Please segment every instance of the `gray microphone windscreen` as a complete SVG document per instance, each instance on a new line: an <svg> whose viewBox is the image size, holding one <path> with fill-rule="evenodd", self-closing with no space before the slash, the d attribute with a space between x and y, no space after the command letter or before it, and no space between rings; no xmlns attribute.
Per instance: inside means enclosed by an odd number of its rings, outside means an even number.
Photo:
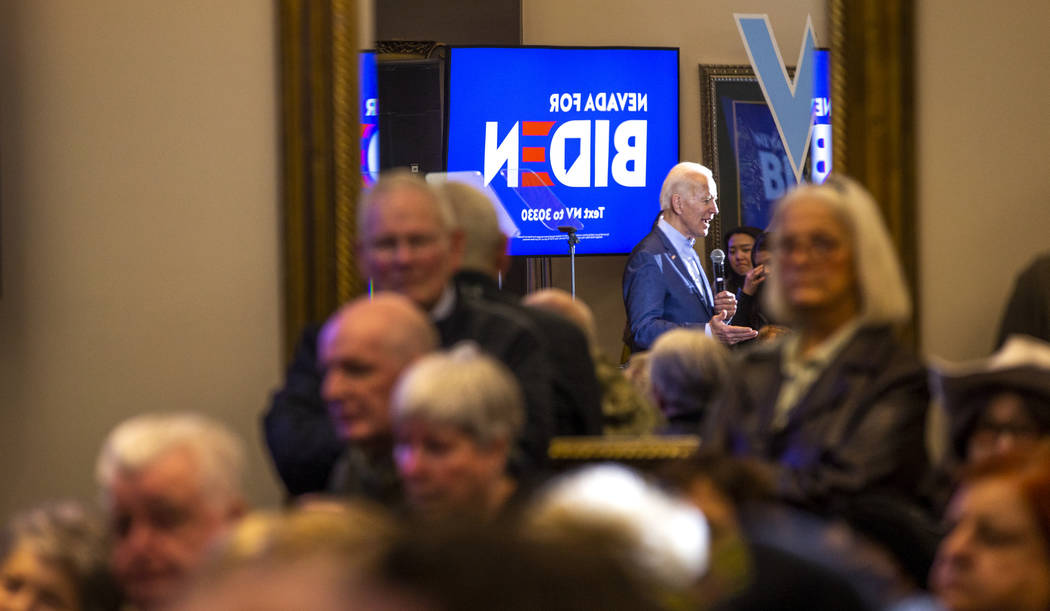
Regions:
<svg viewBox="0 0 1050 611"><path fill-rule="evenodd" d="M715 264L720 264L724 262L725 258L725 253L720 249L714 249L710 254L711 261Z"/></svg>

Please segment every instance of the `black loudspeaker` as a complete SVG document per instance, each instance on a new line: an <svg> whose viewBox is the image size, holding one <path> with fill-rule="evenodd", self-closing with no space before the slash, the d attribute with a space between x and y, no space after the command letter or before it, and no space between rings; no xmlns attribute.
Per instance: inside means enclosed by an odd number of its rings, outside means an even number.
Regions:
<svg viewBox="0 0 1050 611"><path fill-rule="evenodd" d="M378 66L380 169L384 170L404 166L419 174L444 171L443 119L444 115L444 61L437 59L380 61Z"/></svg>

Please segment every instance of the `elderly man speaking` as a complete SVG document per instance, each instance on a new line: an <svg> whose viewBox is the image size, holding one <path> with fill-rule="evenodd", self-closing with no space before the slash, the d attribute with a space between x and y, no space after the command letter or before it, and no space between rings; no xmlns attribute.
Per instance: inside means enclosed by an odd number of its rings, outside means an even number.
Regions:
<svg viewBox="0 0 1050 611"><path fill-rule="evenodd" d="M660 199L662 214L656 226L634 249L628 259L623 278L623 293L628 322L627 342L632 351L647 350L659 335L671 329L686 326L703 326L706 331L724 344L733 344L755 337L758 333L751 329L728 324L736 310L736 298L725 290L714 295L693 246L695 240L706 236L711 223L718 212L716 187L710 170L696 163L681 162L670 170L661 188Z"/></svg>

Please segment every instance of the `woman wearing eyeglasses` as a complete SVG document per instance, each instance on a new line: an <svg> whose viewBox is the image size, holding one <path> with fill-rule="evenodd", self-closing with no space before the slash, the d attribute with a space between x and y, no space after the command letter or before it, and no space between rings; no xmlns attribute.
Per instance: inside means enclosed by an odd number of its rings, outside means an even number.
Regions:
<svg viewBox="0 0 1050 611"><path fill-rule="evenodd" d="M733 453L765 459L776 471L778 491L788 500L824 510L833 500L863 492L911 496L927 466L924 442L924 421L929 397L926 368L896 337L895 329L910 318L910 302L896 255L873 198L859 184L847 178L831 176L823 185L804 185L791 192L778 203L770 225L773 271L766 282L765 299L769 313L794 331L782 340L763 345L743 355L737 369L739 407L714 415L709 423L709 437L726 444Z"/></svg>

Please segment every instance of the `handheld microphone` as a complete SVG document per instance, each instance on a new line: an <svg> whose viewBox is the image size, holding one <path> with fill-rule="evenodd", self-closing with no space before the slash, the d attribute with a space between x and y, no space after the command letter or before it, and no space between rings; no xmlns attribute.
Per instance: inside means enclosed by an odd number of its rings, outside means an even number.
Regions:
<svg viewBox="0 0 1050 611"><path fill-rule="evenodd" d="M714 279L715 295L725 290L725 267L724 269L725 253L720 249L714 249L710 254Z"/></svg>

